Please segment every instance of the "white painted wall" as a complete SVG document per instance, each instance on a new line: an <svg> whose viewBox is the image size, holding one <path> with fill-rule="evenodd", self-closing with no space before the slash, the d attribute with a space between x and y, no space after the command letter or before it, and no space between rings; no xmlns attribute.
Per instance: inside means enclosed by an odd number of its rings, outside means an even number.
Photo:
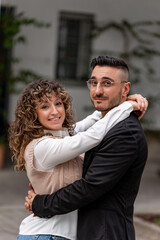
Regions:
<svg viewBox="0 0 160 240"><path fill-rule="evenodd" d="M14 50L14 54L22 60L20 64L15 67L15 69L24 68L32 69L49 78L53 79L55 76L55 64L57 49L58 16L60 11L66 11L82 13L89 13L94 15L97 22L103 23L111 20L120 21L123 19L127 19L131 21L154 20L160 19L159 11L160 11L160 0L119 0L76 0L2 0L3 3L17 6L17 12L24 11L27 17L34 17L40 21L50 22L53 26L48 29L38 29L31 27L25 27L22 32L27 36L28 42L26 45L18 45ZM76 114L79 120L91 111L84 111L85 106L91 106L88 90L85 88L81 88L69 87L73 99L74 107L77 109ZM96 51L107 49L121 49L121 42L117 33L113 31L112 35L104 34L93 42L93 50L96 56ZM132 86L133 90L146 96L151 91L154 93L160 93L160 82L148 84L144 83L139 86ZM151 127L160 128L160 123L159 104L153 109L151 118L155 119ZM13 110L15 107L16 97L12 95L10 102L10 119L13 120ZM160 64L157 60L155 63L158 69ZM156 30L160 32L160 28Z"/></svg>

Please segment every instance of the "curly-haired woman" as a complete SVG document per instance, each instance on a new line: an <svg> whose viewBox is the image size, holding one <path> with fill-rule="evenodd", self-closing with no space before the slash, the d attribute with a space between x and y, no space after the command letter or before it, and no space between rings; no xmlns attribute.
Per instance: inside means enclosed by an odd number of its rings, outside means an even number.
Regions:
<svg viewBox="0 0 160 240"><path fill-rule="evenodd" d="M15 168L20 171L26 171L28 178L37 194L44 194L51 193L81 178L83 158L80 154L98 145L108 131L117 123L127 117L133 109L137 110L137 102L125 102L119 106L110 111L105 117L101 119L101 114L97 111L79 123L75 124L72 111L71 97L61 84L55 81L39 80L28 85L20 97L17 104L15 115L15 120L10 127L10 136L9 141L15 163ZM77 211L72 212L64 215L55 216L49 219L45 219L37 217L32 214L23 220L20 226L20 230L17 240L24 240L40 239L44 240L55 239L59 240L66 239L76 240Z"/></svg>

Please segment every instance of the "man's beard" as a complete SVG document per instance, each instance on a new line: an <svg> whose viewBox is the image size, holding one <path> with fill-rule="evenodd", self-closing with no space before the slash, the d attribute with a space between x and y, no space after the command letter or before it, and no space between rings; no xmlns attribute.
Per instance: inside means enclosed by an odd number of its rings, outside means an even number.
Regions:
<svg viewBox="0 0 160 240"><path fill-rule="evenodd" d="M107 112L111 110L113 108L117 106L121 103L122 92L120 91L118 95L114 98L113 97L110 101L109 98L107 96L101 95L96 95L92 98L94 99L99 98L103 99L107 101L107 106L105 107L100 106L96 106L94 105L94 101L92 100L93 105L95 106L96 110L103 112Z"/></svg>

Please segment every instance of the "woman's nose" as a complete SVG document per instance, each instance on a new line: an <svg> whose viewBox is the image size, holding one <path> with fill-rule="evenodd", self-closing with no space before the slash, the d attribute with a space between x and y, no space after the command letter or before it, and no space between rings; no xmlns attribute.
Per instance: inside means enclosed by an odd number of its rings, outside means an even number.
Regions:
<svg viewBox="0 0 160 240"><path fill-rule="evenodd" d="M58 112L57 108L55 107L57 106L52 105L51 110L51 114L57 114Z"/></svg>

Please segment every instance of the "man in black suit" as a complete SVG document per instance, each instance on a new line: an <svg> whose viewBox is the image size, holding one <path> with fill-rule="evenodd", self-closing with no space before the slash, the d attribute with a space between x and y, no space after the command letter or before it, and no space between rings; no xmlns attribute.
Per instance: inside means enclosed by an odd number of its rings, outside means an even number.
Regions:
<svg viewBox="0 0 160 240"><path fill-rule="evenodd" d="M50 195L37 195L33 200L32 209L35 215L42 217L49 217L70 212L79 208L78 223L78 240L135 240L135 233L133 223L133 218L134 204L138 191L142 174L147 158L147 143L143 131L135 113L132 113L128 118L120 122L110 130L98 146L88 151L85 155L83 171L83 178ZM92 70L91 77L88 81L88 85L90 89L90 97L96 109L102 112L102 117L110 110L121 103L125 101L130 90L129 73L128 66L123 60L115 58L102 56L93 59L91 64Z"/></svg>

